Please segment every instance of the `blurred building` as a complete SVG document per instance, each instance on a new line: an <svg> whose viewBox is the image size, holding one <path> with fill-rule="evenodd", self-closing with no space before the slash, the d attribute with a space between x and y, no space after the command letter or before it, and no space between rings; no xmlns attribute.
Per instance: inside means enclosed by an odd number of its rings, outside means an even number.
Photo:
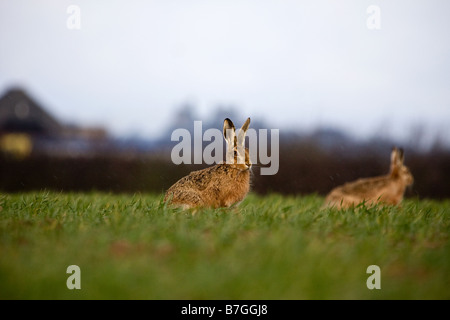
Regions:
<svg viewBox="0 0 450 320"><path fill-rule="evenodd" d="M59 121L24 91L20 89L11 89L4 94L0 99L0 151L16 158L24 158L34 154L42 154L54 156L81 156L90 155L103 149L107 144L107 132L102 128L88 128L65 124Z"/></svg>

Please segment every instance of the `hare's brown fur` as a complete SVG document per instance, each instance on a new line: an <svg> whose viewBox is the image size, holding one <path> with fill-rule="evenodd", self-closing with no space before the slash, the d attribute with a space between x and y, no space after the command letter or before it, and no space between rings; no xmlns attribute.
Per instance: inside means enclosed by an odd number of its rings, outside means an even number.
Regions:
<svg viewBox="0 0 450 320"><path fill-rule="evenodd" d="M244 170L242 171L227 164L220 164L202 170L194 171L179 180L166 191L165 201L170 200L173 205L178 205L185 208L198 207L211 207L215 208L222 207L228 207L243 200L249 191L250 187L250 170Z"/></svg>
<svg viewBox="0 0 450 320"><path fill-rule="evenodd" d="M227 118L224 122L224 137L228 144L227 155L227 159L229 163L222 163L202 170L194 171L179 180L168 189L165 195L164 202L187 209L191 208L206 207L218 208L219 207L228 207L243 200L250 189L250 172L251 164L248 149L244 148L245 134L249 126L250 118L244 124L238 137L236 137L233 123Z"/></svg>
<svg viewBox="0 0 450 320"><path fill-rule="evenodd" d="M389 174L382 176L370 178L362 178L335 188L328 194L325 200L325 205L338 208L347 208L358 204L364 201L369 206L379 203L389 205L398 205L403 199L404 193L407 186L413 184L413 177L408 168L403 165L403 150L394 148L391 155L391 168Z"/></svg>

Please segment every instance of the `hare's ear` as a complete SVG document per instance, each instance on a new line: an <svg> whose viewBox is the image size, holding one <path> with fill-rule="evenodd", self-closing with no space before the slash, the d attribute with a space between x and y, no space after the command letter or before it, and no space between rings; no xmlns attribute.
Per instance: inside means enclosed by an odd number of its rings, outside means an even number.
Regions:
<svg viewBox="0 0 450 320"><path fill-rule="evenodd" d="M236 145L236 139L235 128L233 122L228 118L227 117L224 121L223 130L224 139L225 139L227 143L226 158L226 164L230 164L234 163L234 149Z"/></svg>
<svg viewBox="0 0 450 320"><path fill-rule="evenodd" d="M238 135L237 141L237 145L240 146L244 146L245 142L245 136L247 131L249 127L250 122L250 118L248 118L241 128Z"/></svg>
<svg viewBox="0 0 450 320"><path fill-rule="evenodd" d="M403 159L403 150L398 148L394 147L391 153L391 159L390 170L391 174L395 174L394 175L398 173L402 163Z"/></svg>
<svg viewBox="0 0 450 320"><path fill-rule="evenodd" d="M393 147L391 153L391 165L395 164L397 162L398 152L397 148L395 147Z"/></svg>
<svg viewBox="0 0 450 320"><path fill-rule="evenodd" d="M402 148L400 148L394 147L391 154L391 165L393 164L397 164L399 165L403 163L404 159L404 152Z"/></svg>
<svg viewBox="0 0 450 320"><path fill-rule="evenodd" d="M228 118L227 117L224 121L223 130L224 139L225 139L229 146L234 147L234 146L236 143L235 127L232 121Z"/></svg>
<svg viewBox="0 0 450 320"><path fill-rule="evenodd" d="M403 164L404 162L404 151L401 147L399 150L398 148L398 160L400 164Z"/></svg>

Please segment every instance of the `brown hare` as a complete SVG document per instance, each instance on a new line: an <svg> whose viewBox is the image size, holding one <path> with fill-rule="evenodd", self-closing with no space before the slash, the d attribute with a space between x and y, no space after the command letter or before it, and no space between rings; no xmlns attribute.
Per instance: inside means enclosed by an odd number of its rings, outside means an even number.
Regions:
<svg viewBox="0 0 450 320"><path fill-rule="evenodd" d="M390 173L383 176L368 178L362 178L335 188L328 194L325 200L325 205L329 207L344 208L355 206L364 201L369 206L376 204L398 205L402 200L406 187L413 183L413 177L408 168L403 164L404 158L402 149L393 148L391 155Z"/></svg>
<svg viewBox="0 0 450 320"><path fill-rule="evenodd" d="M221 163L211 167L202 170L194 171L179 180L168 189L164 198L164 202L185 209L205 207L219 208L220 207L228 207L243 200L250 189L250 174L251 164L248 150L245 146L245 136L250 123L250 118L248 118L236 137L235 127L233 123L230 119L226 118L223 125L223 135L227 143L226 158L226 163Z"/></svg>

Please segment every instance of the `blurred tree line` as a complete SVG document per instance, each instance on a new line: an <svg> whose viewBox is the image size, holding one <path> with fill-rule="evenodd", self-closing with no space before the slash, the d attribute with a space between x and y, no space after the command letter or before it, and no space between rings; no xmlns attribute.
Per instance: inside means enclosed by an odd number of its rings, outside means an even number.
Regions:
<svg viewBox="0 0 450 320"><path fill-rule="evenodd" d="M196 114L194 106L185 103L174 116L173 122L159 138L151 141L137 138L113 139L101 128L87 128L64 124L58 121L24 91L19 89L13 89L0 98L0 192L17 192L46 189L61 191L152 192L162 193L180 178L192 171L206 167L206 165L175 165L171 159L171 150L178 142L171 141L171 134L175 129L184 128L193 134L194 121L204 118ZM253 169L252 190L260 195L272 192L291 195L316 193L323 196L336 186L359 178L388 174L391 148L396 144L381 135L368 141L360 142L337 130L322 128L309 133L302 133L286 130L280 131L279 156L279 171L274 175L260 175L261 166L256 163ZM414 175L415 183L406 193L406 197L433 198L450 198L450 148L438 138L426 149L420 146L420 139L425 136L420 127L416 127L411 134L411 143L403 147L405 151L405 163ZM218 106L209 118L202 122L204 131L208 128L221 128L224 118L228 117L235 121L235 125L239 128L246 117L239 115L233 106ZM270 127L261 120L252 118L251 128L258 130ZM203 148L209 143L203 140Z"/></svg>
<svg viewBox="0 0 450 320"><path fill-rule="evenodd" d="M4 154L0 155L0 190L6 192L18 192L44 189L62 191L90 191L94 190L112 192L151 192L162 193L176 181L193 170L203 169L207 165L176 165L171 162L169 149L165 152L131 157L108 155L100 155L88 157L53 157L46 155L35 155L22 159L13 158ZM253 192L264 194L273 192L293 195L315 193L324 195L337 185L362 177L376 176L388 173L390 161L390 147L358 146L360 147L341 146L325 149L320 147L312 140L285 141L280 144L279 171L274 175L260 175L261 166L255 165L253 169L252 186ZM440 199L450 197L450 151L443 149L434 149L419 152L405 147L405 164L409 167L415 178L414 184L406 193L405 197L433 198Z"/></svg>

